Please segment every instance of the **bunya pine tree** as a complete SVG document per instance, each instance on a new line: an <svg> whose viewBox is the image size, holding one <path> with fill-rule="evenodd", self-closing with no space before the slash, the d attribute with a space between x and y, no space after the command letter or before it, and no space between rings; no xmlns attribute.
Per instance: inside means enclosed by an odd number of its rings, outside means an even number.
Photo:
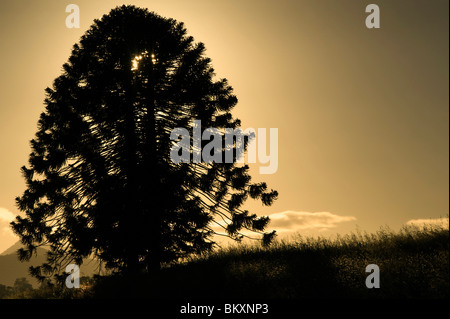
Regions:
<svg viewBox="0 0 450 319"><path fill-rule="evenodd" d="M27 187L22 196L16 199L18 207L25 215L17 217L12 226L26 248L19 250L20 259L27 260L41 245L49 247L47 262L31 269L34 275L42 279L70 262L80 263L88 256L97 258L108 267L122 271L158 271L162 265L176 261L191 254L212 250L218 227L223 227L223 234L237 240L243 237L243 229L262 234L259 238L265 245L271 241L275 232L265 232L269 217L260 217L240 208L248 197L262 201L262 205L271 205L278 194L264 183L252 183L248 165L215 162L175 163L169 156L175 141L170 138L171 131L179 127L192 129L193 120L201 120L202 126L220 129L240 127L240 122L229 113L238 101L226 79L216 80L210 59L205 56L205 45L194 42L182 23L133 6L122 6L114 9L93 24L74 47L61 75L54 80L53 88L46 88L45 110L40 116L36 136L31 142L31 152L28 165L21 168ZM198 151L192 146L191 153Z"/></svg>

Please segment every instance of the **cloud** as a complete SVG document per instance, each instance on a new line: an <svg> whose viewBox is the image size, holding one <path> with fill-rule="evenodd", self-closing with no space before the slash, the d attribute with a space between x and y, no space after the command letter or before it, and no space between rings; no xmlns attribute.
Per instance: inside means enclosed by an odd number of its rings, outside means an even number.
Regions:
<svg viewBox="0 0 450 319"><path fill-rule="evenodd" d="M4 208L0 207L0 222L5 222L9 223L14 220L15 216L13 213Z"/></svg>
<svg viewBox="0 0 450 319"><path fill-rule="evenodd" d="M321 232L333 229L337 227L342 223L356 220L356 217L352 216L343 216L327 212L309 212L287 211L282 212L269 215L270 222L266 231L276 230L278 234L286 234L298 232L302 231L302 234L313 235L317 234L317 232ZM223 221L219 221L210 224L211 228L218 233L225 233L224 229L218 225L225 226L228 224ZM243 229L242 228L241 233L251 237L257 237L253 232Z"/></svg>
<svg viewBox="0 0 450 319"><path fill-rule="evenodd" d="M15 237L14 233L10 227L10 222L14 220L16 216L11 212L8 210L4 208L0 207L0 235L1 237L5 236L10 237Z"/></svg>
<svg viewBox="0 0 450 319"><path fill-rule="evenodd" d="M432 226L442 227L445 229L449 229L449 218L447 217L448 218L422 219L413 219L406 222L406 225L411 226L415 226L421 228L428 226L434 227Z"/></svg>
<svg viewBox="0 0 450 319"><path fill-rule="evenodd" d="M271 220L270 227L275 229L280 232L285 231L310 230L317 230L322 231L337 227L341 223L356 220L356 217L352 216L343 216L327 212L313 212L283 211L285 212L276 213L269 216Z"/></svg>
<svg viewBox="0 0 450 319"><path fill-rule="evenodd" d="M14 220L16 216L15 214L4 208L0 207L0 253L2 252L16 242L18 239L17 235L15 235L10 226L10 222Z"/></svg>

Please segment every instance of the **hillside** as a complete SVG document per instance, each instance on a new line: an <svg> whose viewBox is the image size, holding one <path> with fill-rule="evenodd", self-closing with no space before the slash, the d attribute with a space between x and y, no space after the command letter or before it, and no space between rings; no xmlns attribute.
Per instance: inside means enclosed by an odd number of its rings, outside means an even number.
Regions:
<svg viewBox="0 0 450 319"><path fill-rule="evenodd" d="M80 290L61 288L55 294L45 290L41 292L37 290L31 295L38 298L125 298L152 298L172 300L189 298L246 300L251 299L354 298L416 298L449 298L449 228L438 227L421 229L409 226L397 233L385 229L373 234L353 234L332 240L322 238L316 239L299 237L290 241L279 241L266 248L255 245L241 245L216 251L207 255L190 259L182 263L165 267L157 277L145 274L135 276L115 275L99 277L82 282L84 288ZM8 285L12 284L14 278L22 275L27 267L14 260L13 255L0 256L0 275L8 274ZM377 264L380 270L380 288L366 288L366 279L370 274L365 271L368 264Z"/></svg>
<svg viewBox="0 0 450 319"><path fill-rule="evenodd" d="M242 246L218 251L210 255L194 259L186 263L165 269L158 278L145 275L135 278L117 276L103 278L86 297L163 298L238 298L286 299L309 298L449 298L449 229L435 228L421 229L409 227L396 234L386 229L374 234L355 234L339 238L335 240L299 238L288 242L279 242L269 248L263 248L259 246ZM368 264L377 264L380 270L380 288L367 289L365 282L368 275L365 270Z"/></svg>

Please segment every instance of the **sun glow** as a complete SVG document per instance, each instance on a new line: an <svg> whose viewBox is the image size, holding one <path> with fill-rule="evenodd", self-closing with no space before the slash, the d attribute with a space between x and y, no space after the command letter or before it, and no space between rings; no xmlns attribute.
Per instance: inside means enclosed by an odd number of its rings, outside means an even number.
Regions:
<svg viewBox="0 0 450 319"><path fill-rule="evenodd" d="M131 70L134 71L138 69L139 65L139 61L142 60L143 56L141 55L139 55L135 57L132 61L132 66Z"/></svg>
<svg viewBox="0 0 450 319"><path fill-rule="evenodd" d="M148 51L144 51L144 52L140 54L135 56L132 60L132 66L131 70L134 71L138 70L139 68L140 61L145 58L150 58L153 65L158 63L158 59L157 59L155 54L153 53L149 54Z"/></svg>

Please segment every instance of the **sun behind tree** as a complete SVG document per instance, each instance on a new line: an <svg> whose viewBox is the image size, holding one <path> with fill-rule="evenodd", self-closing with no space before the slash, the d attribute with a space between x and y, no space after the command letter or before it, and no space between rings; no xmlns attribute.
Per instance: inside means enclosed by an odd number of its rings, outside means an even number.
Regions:
<svg viewBox="0 0 450 319"><path fill-rule="evenodd" d="M58 272L70 262L81 264L83 258L93 255L110 268L126 272L158 271L163 263L171 263L191 254L209 251L214 246L212 225L216 223L224 228L224 234L236 240L242 239L241 229L246 229L263 234L261 241L268 244L274 236L275 232L263 233L270 218L257 216L239 208L248 197L261 200L264 205L271 205L278 194L275 190L268 191L265 183L252 184L247 165L239 166L233 163L174 163L169 156L173 143L169 132L178 127L192 128L192 120L201 120L204 127L237 128L241 123L229 113L238 101L225 79L215 81L210 59L204 56L205 47L188 36L182 23L133 6L122 6L115 9L95 22L74 48L61 76L54 80L53 88L47 88L46 111L41 114L36 135L31 142L32 149L28 167L21 167L28 186L23 195L17 198L18 208L27 215L24 219L18 215L12 226L26 248L19 251L21 259L29 259L38 246L50 245L47 264L32 268L32 273L40 279Z"/></svg>

